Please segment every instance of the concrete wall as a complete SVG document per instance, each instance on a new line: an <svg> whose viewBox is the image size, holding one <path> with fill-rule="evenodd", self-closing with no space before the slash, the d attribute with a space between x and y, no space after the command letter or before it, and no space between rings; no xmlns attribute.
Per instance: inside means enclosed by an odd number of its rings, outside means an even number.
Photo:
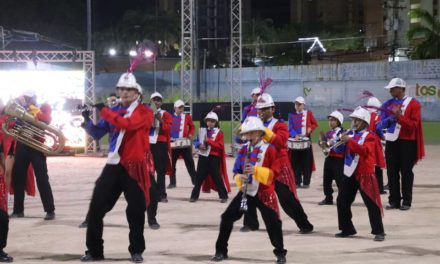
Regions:
<svg viewBox="0 0 440 264"><path fill-rule="evenodd" d="M368 90L383 102L390 98L389 93L383 88L392 77L402 77L407 83L407 94L414 97L423 104L423 120L440 121L440 60L425 60L421 61L393 62L395 63L381 62L297 66L271 67L264 68L264 75L273 79L273 83L267 90L278 102L290 102L300 95L306 97L307 105L319 119L324 119L329 112L338 108L353 108L359 105L365 105L366 99L358 100L364 90ZM229 69L211 69L202 74L201 99L207 97L210 102L225 102L230 101L229 74ZM180 94L180 72L170 71L156 73L156 90L162 93L171 100L175 100ZM242 68L242 93L244 102L250 100L250 91L258 85L261 68ZM113 90L120 74L99 74L96 79L97 95L105 95ZM146 92L147 96L154 91L154 74L150 72L134 73ZM203 92L206 86L206 94Z"/></svg>

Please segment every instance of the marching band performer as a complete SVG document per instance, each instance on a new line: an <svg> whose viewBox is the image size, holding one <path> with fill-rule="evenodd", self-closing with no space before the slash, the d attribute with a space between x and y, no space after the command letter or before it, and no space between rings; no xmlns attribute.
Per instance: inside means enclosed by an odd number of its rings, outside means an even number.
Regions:
<svg viewBox="0 0 440 264"><path fill-rule="evenodd" d="M42 152L29 147L17 141L15 152L15 159L12 171L12 186L14 190L14 207L10 218L23 217L24 215L24 194L29 164L32 164L35 174L37 185L46 215L43 220L53 220L55 217L55 209L53 196L48 174L46 157ZM42 104L39 109L36 105L36 93L32 90L28 90L23 93L23 95L16 101L38 120L48 124L51 122L51 107L46 103Z"/></svg>
<svg viewBox="0 0 440 264"><path fill-rule="evenodd" d="M126 212L130 231L129 235L131 260L137 264L143 261L142 253L145 249L144 228L146 206L149 202L149 192L150 184L148 172L150 171L146 153L148 142L146 135L153 121L152 113L145 108L140 102L141 92L132 73L124 73L118 82L117 87L122 103L111 108L105 107L103 102L94 106L100 111L101 119L95 126L90 119L86 120L85 130L94 138L98 139L110 132L108 161L96 183L90 205L86 240L87 250L85 255L81 257L81 262L94 261L104 259L103 248L103 219L106 213L113 207L115 199L123 192L128 205Z"/></svg>
<svg viewBox="0 0 440 264"><path fill-rule="evenodd" d="M376 160L375 173L379 186L380 194L386 194L386 191L384 190L383 175L383 168L385 168L385 162L384 153L381 140L384 136L382 131L377 131L376 126L380 121L380 116L378 112L381 106L381 102L375 97L370 97L367 102L367 109L371 115L369 130L377 136L377 144L378 144L376 156L377 158Z"/></svg>
<svg viewBox="0 0 440 264"><path fill-rule="evenodd" d="M322 201L317 204L322 205L333 205L333 193L332 182L334 179L339 190L344 174L344 157L345 147L342 145L335 147L333 147L338 141L341 135L344 131L342 127L343 122L344 118L341 112L337 111L334 111L328 115L328 117L330 130L326 132L324 140L328 142L331 149L328 156L326 157L324 162L323 179L323 189L325 197Z"/></svg>
<svg viewBox="0 0 440 264"><path fill-rule="evenodd" d="M243 110L241 123L243 123L245 119L249 116L258 116L258 113L256 107L255 108L256 102L257 100L260 95L261 88L259 87L255 87L251 92L252 103L244 108Z"/></svg>
<svg viewBox="0 0 440 264"><path fill-rule="evenodd" d="M184 109L184 102L180 99L174 102L174 108L175 111L172 115L172 120L170 133L171 139L187 138L192 139L195 129L192 119L192 117L188 114L183 113ZM192 154L192 148L190 145L189 147L177 149L172 149L172 158L173 174L170 178L170 183L168 188L176 188L176 166L177 160L179 156L183 156L184 162L191 179L192 184L194 185L195 181L196 174L194 162Z"/></svg>
<svg viewBox="0 0 440 264"><path fill-rule="evenodd" d="M311 111L305 109L305 99L300 96L294 100L295 112L289 114L289 137L298 140L308 137L310 140L312 132L318 127L318 125ZM315 169L312 147L305 150L290 150L292 168L294 169L296 184L299 188L309 188L312 173Z"/></svg>
<svg viewBox="0 0 440 264"><path fill-rule="evenodd" d="M6 179L5 166L5 156L7 155L7 151L5 151L6 145L5 147L6 137L7 137L0 128L0 262L12 262L13 258L3 251L7 244L7 240L9 228L8 203L8 198L7 194L8 190L8 180ZM0 99L0 114L3 110L4 105Z"/></svg>
<svg viewBox="0 0 440 264"><path fill-rule="evenodd" d="M155 108L154 113L154 121L153 125L150 129L150 141L151 151L153 155L155 171L156 171L159 202L168 202L165 184L165 175L173 176L172 169L171 149L170 142L170 132L172 119L171 114L161 108L163 96L157 91L150 96L151 106Z"/></svg>
<svg viewBox="0 0 440 264"><path fill-rule="evenodd" d="M362 198L367 208L373 236L375 234L374 241L385 241L385 235L382 220L382 214L383 210L377 181L374 172L374 168L376 156L377 140L375 136L369 133L368 129L370 122L370 113L362 107L357 107L350 116L352 119L352 130L341 136L341 142L345 144L346 148L344 166L344 179L337 198L337 205L339 229L342 231L334 235L337 237L347 237L357 234L356 230L352 222L352 217L351 206L355 199L356 194L359 189Z"/></svg>
<svg viewBox="0 0 440 264"><path fill-rule="evenodd" d="M270 94L262 93L259 98L256 105L259 115L263 122L263 124L266 128L265 134L263 139L268 143L274 145L278 152L278 157L280 161L281 171L276 175L275 190L280 201L281 206L286 213L293 219L300 230L300 233L305 234L309 233L313 231L313 225L309 222L300 202L298 198L295 184L293 171L288 156L287 147L286 143L288 138L288 130L287 125L280 120L273 117L275 110L275 104ZM257 230L259 226L255 207L249 206L248 212L244 218L244 225L241 230L244 232L252 230Z"/></svg>
<svg viewBox="0 0 440 264"><path fill-rule="evenodd" d="M393 98L389 100L382 105L381 120L377 126L377 131L386 128L385 140L386 139L385 153L387 168L387 172L389 183L389 204L385 209L391 209L410 210L412 203L412 193L414 177L413 168L416 163L425 156L421 118L421 104L415 99L406 95L405 92L406 85L405 81L399 78L393 78L385 88L389 90ZM402 186L400 189L400 180Z"/></svg>
<svg viewBox="0 0 440 264"><path fill-rule="evenodd" d="M228 258L228 241L233 228L233 223L241 218L247 204L258 207L264 220L271 243L275 249L273 251L277 259L275 263L285 263L287 250L284 249L282 227L282 223L279 216L279 211L277 199L274 189L274 182L276 175L279 175L279 169L278 156L275 147L268 143L265 143L262 139L267 130L260 119L256 117L248 117L244 122L241 128L241 133L248 141L239 152L234 165L234 178L239 190L225 211L221 216L220 230L216 244L216 252L211 261L221 261Z"/></svg>
<svg viewBox="0 0 440 264"><path fill-rule="evenodd" d="M195 147L199 150L199 158L197 166L197 172L195 180L195 184L191 193L190 202L196 202L199 198L201 187L204 192L208 192L212 189L217 190L221 203L227 202L229 192L231 191L226 169L226 157L224 147L224 136L218 125L219 121L217 114L214 112L209 112L204 119L207 126L206 130L206 138L201 138L200 132L194 143Z"/></svg>

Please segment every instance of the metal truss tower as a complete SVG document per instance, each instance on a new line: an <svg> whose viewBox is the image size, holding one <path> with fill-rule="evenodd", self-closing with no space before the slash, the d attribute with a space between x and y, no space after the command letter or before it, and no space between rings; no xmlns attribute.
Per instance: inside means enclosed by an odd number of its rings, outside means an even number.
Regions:
<svg viewBox="0 0 440 264"><path fill-rule="evenodd" d="M193 57L194 51L193 47L194 35L193 27L194 23L194 0L182 0L181 27L182 27L181 36L181 95L182 99L185 103L185 112L192 114L192 95L193 77L194 59Z"/></svg>
<svg viewBox="0 0 440 264"><path fill-rule="evenodd" d="M241 77L242 59L242 27L241 23L242 19L242 0L231 0L231 25L230 60L230 79L231 101L231 129L235 128L241 120L242 114L242 81Z"/></svg>
<svg viewBox="0 0 440 264"><path fill-rule="evenodd" d="M85 76L85 96L84 100L86 105L93 105L95 102L95 60L94 51L24 51L0 50L0 63L16 63L31 62L36 63L40 62L47 63L82 63ZM96 142L89 136L87 136L86 152L96 152L97 148ZM96 111L93 111L91 119L96 121Z"/></svg>

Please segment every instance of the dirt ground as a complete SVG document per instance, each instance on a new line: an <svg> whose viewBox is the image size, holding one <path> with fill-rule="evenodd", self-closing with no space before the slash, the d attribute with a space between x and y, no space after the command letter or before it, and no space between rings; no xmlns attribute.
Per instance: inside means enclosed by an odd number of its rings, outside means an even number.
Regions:
<svg viewBox="0 0 440 264"><path fill-rule="evenodd" d="M313 234L303 235L299 234L295 223L281 211L285 247L288 251L287 258L288 263L440 263L440 179L439 174L440 146L427 146L427 158L418 164L415 168L414 199L412 208L408 211L385 211L384 226L387 234L385 242L373 242L367 212L359 194L353 206L353 220L358 232L354 238L335 238L334 234L338 232L336 206L318 206L318 202L323 199L322 182L323 154L315 148L315 155L317 170L312 177L312 183L310 189L299 189L298 193L304 208L315 228ZM14 257L16 263L32 263L47 262L51 263L78 262L85 249L85 229L77 228L84 218L95 181L104 165L106 159L98 157L53 157L48 159L49 173L56 204L56 221L43 221L44 213L39 197L27 197L25 203L25 218L11 219L8 245L5 250ZM169 203L159 203L158 218L161 228L155 231L145 227L146 247L144 254L145 263L207 263L214 252L214 247L218 232L220 216L228 204L219 203L217 193L201 194L199 202L188 203L192 186L183 161L178 161L177 188L168 191ZM260 216L260 232L240 233L241 220L235 224L229 244L229 259L223 263L273 263L275 258ZM106 261L101 263L113 262L124 263L129 261L128 244L128 229L125 213L125 201L122 195L116 206L105 218L104 236ZM232 167L234 158L228 158L228 172ZM382 203L386 205L387 195L382 195ZM230 198L238 192L234 186ZM13 202L10 196L10 210Z"/></svg>

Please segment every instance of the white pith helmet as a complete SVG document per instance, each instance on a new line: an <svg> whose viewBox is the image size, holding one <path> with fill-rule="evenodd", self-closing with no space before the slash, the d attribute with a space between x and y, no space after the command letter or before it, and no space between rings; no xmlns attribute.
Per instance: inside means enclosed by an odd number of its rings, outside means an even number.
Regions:
<svg viewBox="0 0 440 264"><path fill-rule="evenodd" d="M179 99L175 101L174 104L174 108L177 108L185 105L185 103L181 100Z"/></svg>
<svg viewBox="0 0 440 264"><path fill-rule="evenodd" d="M246 120L242 123L240 134L243 134L254 131L260 131L265 132L265 128L261 119L254 116L250 116L246 118Z"/></svg>
<svg viewBox="0 0 440 264"><path fill-rule="evenodd" d="M215 120L218 122L218 116L214 111L213 113L212 111L208 113L204 119L206 122L206 119L210 119Z"/></svg>
<svg viewBox="0 0 440 264"><path fill-rule="evenodd" d="M363 108L360 106L358 106L350 115L351 118L356 118L360 119L364 121L369 125L370 124L370 120L371 116L370 112L364 108Z"/></svg>
<svg viewBox="0 0 440 264"><path fill-rule="evenodd" d="M162 95L160 93L156 92L155 91L152 95L151 93L150 99L152 99L156 97L158 97L162 99L163 99Z"/></svg>
<svg viewBox="0 0 440 264"><path fill-rule="evenodd" d="M251 94L251 96L255 94L260 94L261 92L261 91L260 87L255 87L257 88L252 89Z"/></svg>
<svg viewBox="0 0 440 264"><path fill-rule="evenodd" d="M268 108L266 107L271 107L275 106L273 99L271 95L267 93L264 93L260 95L257 100L256 107L257 109Z"/></svg>
<svg viewBox="0 0 440 264"><path fill-rule="evenodd" d="M294 101L294 103L297 102L303 104L305 104L306 103L304 98L302 96L298 96Z"/></svg>
<svg viewBox="0 0 440 264"><path fill-rule="evenodd" d="M344 119L343 114L340 112L336 110L332 112L328 115L328 117L332 117L337 119L340 123L342 126Z"/></svg>
<svg viewBox="0 0 440 264"><path fill-rule="evenodd" d="M117 87L133 88L138 89L137 86L139 84L137 84L135 76L131 73L123 73L120 77L116 86Z"/></svg>
<svg viewBox="0 0 440 264"><path fill-rule="evenodd" d="M390 89L396 87L406 88L406 83L403 79L399 78L394 78L392 79L391 79L388 85L384 87L386 89Z"/></svg>

